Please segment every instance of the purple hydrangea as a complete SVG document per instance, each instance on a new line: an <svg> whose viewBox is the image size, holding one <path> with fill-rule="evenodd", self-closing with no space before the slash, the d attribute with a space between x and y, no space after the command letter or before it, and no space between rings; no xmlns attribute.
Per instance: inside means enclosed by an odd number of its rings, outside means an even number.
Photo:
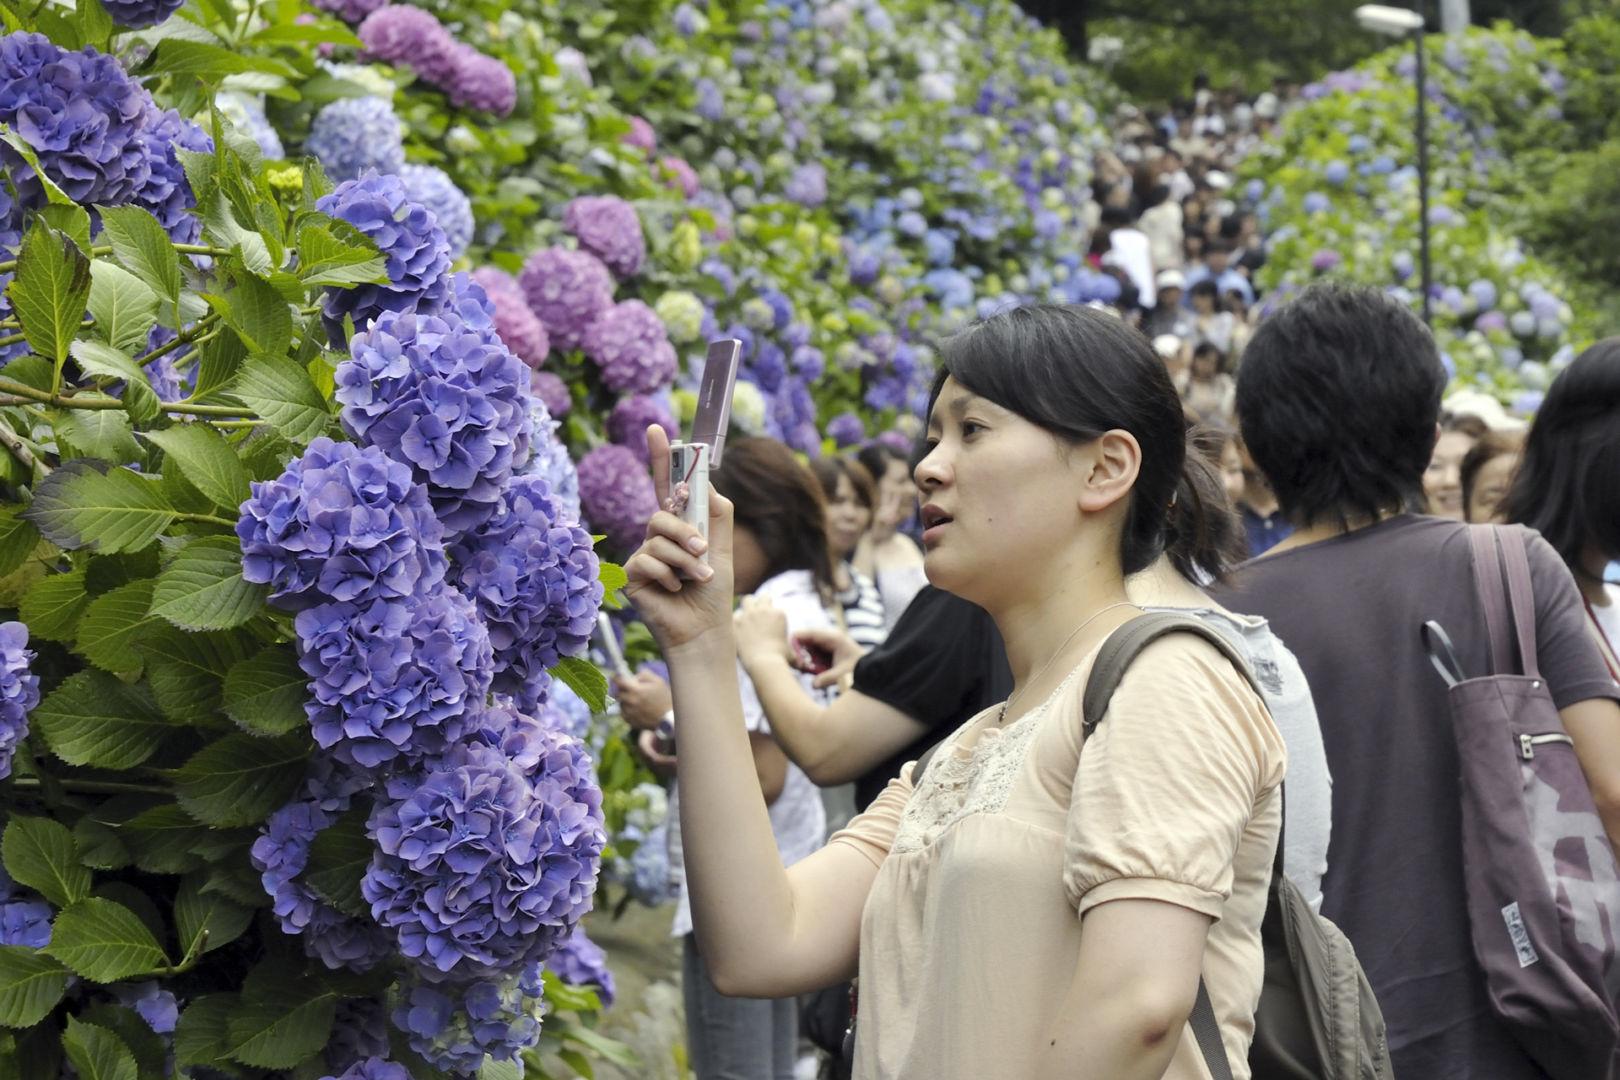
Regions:
<svg viewBox="0 0 1620 1080"><path fill-rule="evenodd" d="M651 157L657 147L657 136L654 128L646 119L637 115L632 115L628 118L629 130L620 137L622 143L640 150L646 157Z"/></svg>
<svg viewBox="0 0 1620 1080"><path fill-rule="evenodd" d="M411 1075L404 1066L387 1060L383 1057L377 1056L357 1061L339 1075L323 1077L322 1080L412 1080Z"/></svg>
<svg viewBox="0 0 1620 1080"><path fill-rule="evenodd" d="M597 364L604 385L619 393L655 393L669 386L676 374L678 359L663 324L653 309L640 300L628 300L614 305L598 317L586 330L583 345L586 355Z"/></svg>
<svg viewBox="0 0 1620 1080"><path fill-rule="evenodd" d="M114 986L114 992L121 1003L131 1008L150 1026L154 1033L164 1035L173 1033L179 1018L178 1000L173 993L165 989L156 980L131 984L127 983Z"/></svg>
<svg viewBox="0 0 1620 1080"><path fill-rule="evenodd" d="M579 348L584 341L587 329L613 304L614 280L607 266L591 253L552 246L535 252L527 261L519 277L520 284L531 308L541 321L554 343L565 350Z"/></svg>
<svg viewBox="0 0 1620 1080"><path fill-rule="evenodd" d="M618 400L607 420L607 430L611 440L634 451L643 462L648 461L647 428L655 424L665 429L672 442L679 440L679 426L667 402L657 397L633 394Z"/></svg>
<svg viewBox="0 0 1620 1080"><path fill-rule="evenodd" d="M425 772L390 779L367 824L378 849L360 887L375 920L393 937L400 953L429 972L464 978L490 977L546 956L589 908L606 837L593 765L579 742L548 731L549 744L533 768L520 768L502 748L476 741L454 746Z"/></svg>
<svg viewBox="0 0 1620 1080"><path fill-rule="evenodd" d="M34 149L42 169L71 199L83 206L125 204L149 181L152 160L141 132L150 98L114 58L89 48L76 52L64 51L41 34L20 32L0 36L0 121ZM24 207L38 207L47 201L37 175L12 148L3 145L0 157Z"/></svg>
<svg viewBox="0 0 1620 1080"><path fill-rule="evenodd" d="M812 162L799 166L793 173L785 185L784 193L788 199L810 208L820 207L828 198L827 173L825 167L818 163Z"/></svg>
<svg viewBox="0 0 1620 1080"><path fill-rule="evenodd" d="M324 1058L328 1068L339 1073L368 1058L385 1057L389 1052L390 1037L387 1012L383 1004L375 999L359 998L342 1001L337 1007L330 1040L324 1049Z"/></svg>
<svg viewBox="0 0 1620 1080"><path fill-rule="evenodd" d="M665 156L659 164L668 184L681 192L684 197L690 199L698 193L701 187L701 183L697 173L688 162L681 158L673 156Z"/></svg>
<svg viewBox="0 0 1620 1080"><path fill-rule="evenodd" d="M619 551L631 551L641 543L649 520L657 510L657 498L647 467L630 449L616 445L606 445L590 450L578 464L580 499L585 520L596 530L606 534L610 543Z"/></svg>
<svg viewBox="0 0 1620 1080"><path fill-rule="evenodd" d="M52 932L53 909L44 901L14 897L0 902L0 945L19 945L34 948L44 948L50 944Z"/></svg>
<svg viewBox="0 0 1620 1080"><path fill-rule="evenodd" d="M616 196L582 196L570 201L564 215L564 227L579 241L581 248L598 256L607 267L622 278L632 277L639 272L646 256L646 245L640 221L633 206Z"/></svg>
<svg viewBox="0 0 1620 1080"><path fill-rule="evenodd" d="M103 5L114 23L122 28L135 29L149 27L164 21L182 6L184 0L103 0Z"/></svg>
<svg viewBox="0 0 1620 1080"><path fill-rule="evenodd" d="M474 235L474 217L470 200L444 171L434 166L406 164L398 172L411 201L426 207L433 215L446 234L452 259L459 258L466 250Z"/></svg>
<svg viewBox="0 0 1620 1080"><path fill-rule="evenodd" d="M406 599L425 593L442 582L446 572L442 527L422 486L413 481L410 466L392 460L377 447L360 447L319 436L275 481L253 482L251 497L243 504L236 530L243 549L243 576L250 582L271 585L270 599L280 607L296 610L326 601L348 601L361 605L379 599Z"/></svg>
<svg viewBox="0 0 1620 1080"><path fill-rule="evenodd" d="M565 444L554 434L559 426L539 397L531 399L531 422L533 429L530 458L519 471L521 475L538 477L545 481L552 498L568 520L577 523L581 518L578 474ZM564 386L561 390L565 396L567 391Z"/></svg>
<svg viewBox="0 0 1620 1080"><path fill-rule="evenodd" d="M511 351L530 368L540 368L549 354L550 344L546 329L529 305L521 287L513 276L491 265L474 270L471 276L485 291L494 308L496 332Z"/></svg>
<svg viewBox="0 0 1620 1080"><path fill-rule="evenodd" d="M1318 273L1330 271L1339 266L1343 259L1340 253L1333 249L1320 249L1311 256L1311 268Z"/></svg>
<svg viewBox="0 0 1620 1080"><path fill-rule="evenodd" d="M495 514L485 523L469 532L451 552L456 564L455 580L474 602L488 627L495 658L495 689L512 695L523 709L539 705L538 678L565 656L579 656L587 650L604 594L592 538L552 496L549 484L538 475L515 478L502 496Z"/></svg>
<svg viewBox="0 0 1620 1080"><path fill-rule="evenodd" d="M582 927L576 926L574 932L545 962L546 969L556 975L563 983L574 986L590 986L597 989L600 1000L605 1007L612 1005L616 995L614 977L608 965L605 951L589 939Z"/></svg>
<svg viewBox="0 0 1620 1080"><path fill-rule="evenodd" d="M305 151L319 161L324 171L336 181L354 181L370 170L386 175L399 173L405 163L402 125L391 104L381 97L365 96L336 100L324 106L316 115L305 143Z"/></svg>
<svg viewBox="0 0 1620 1080"><path fill-rule="evenodd" d="M489 56L466 44L454 43L451 50L452 71L447 81L440 84L455 107L508 116L516 105L516 79L508 65L497 57Z"/></svg>
<svg viewBox="0 0 1620 1080"><path fill-rule="evenodd" d="M436 1068L455 1075L470 1075L478 1071L487 1055L497 1060L510 1060L538 1042L545 1006L540 978L532 965L521 972L475 981L467 985L427 983L418 979L402 980L391 995L394 1025L409 1036L410 1047Z"/></svg>
<svg viewBox="0 0 1620 1080"><path fill-rule="evenodd" d="M553 683L547 699L539 709L537 719L547 727L576 739L584 740L587 736L592 718L592 708L567 684L559 681Z"/></svg>
<svg viewBox="0 0 1620 1080"><path fill-rule="evenodd" d="M527 456L530 433L527 389L528 371L502 343L494 329L493 313L481 288L465 274L457 274L451 296L463 298L457 313L384 312L350 343L350 359L337 365L334 393L345 429L362 441L411 466L417 479L426 485L430 499L451 538L487 519L495 508L505 481Z"/></svg>
<svg viewBox="0 0 1620 1080"><path fill-rule="evenodd" d="M362 57L410 67L424 80L442 87L452 78L455 71L453 53L456 42L450 33L434 15L418 7L390 4L377 9L365 17L356 30L363 46Z"/></svg>
<svg viewBox="0 0 1620 1080"><path fill-rule="evenodd" d="M300 643L300 665L310 678L311 700L305 704L315 742L342 763L366 770L423 760L462 738L465 714L483 709L490 688L493 663L489 634L471 601L457 589L441 588L413 601L379 600L363 607L346 603L320 605L298 613L295 624Z"/></svg>
<svg viewBox="0 0 1620 1080"><path fill-rule="evenodd" d="M195 243L202 233L201 219L190 212L196 205L195 197L176 153L176 149L202 153L213 153L214 142L202 129L173 110L161 111L151 106L146 121L146 139L150 154L148 181L135 193L133 201L153 214L173 241L179 243Z"/></svg>
<svg viewBox="0 0 1620 1080"><path fill-rule="evenodd" d="M866 427L860 416L854 412L846 411L829 421L826 428L827 435L832 438L839 449L861 444L866 439Z"/></svg>
<svg viewBox="0 0 1620 1080"><path fill-rule="evenodd" d="M410 200L401 181L395 176L370 173L344 183L317 201L317 210L347 222L369 236L384 255L388 285L365 284L351 289L328 288L322 306L322 319L334 344L342 344L344 319L349 316L359 331L385 311L408 312L423 306L433 309L445 299L446 277L451 261L447 237L429 210Z"/></svg>
<svg viewBox="0 0 1620 1080"><path fill-rule="evenodd" d="M532 396L544 405L550 415L559 417L567 415L572 407L572 399L567 384L556 374L546 371L534 371L531 376L530 388Z"/></svg>
<svg viewBox="0 0 1620 1080"><path fill-rule="evenodd" d="M0 622L0 780L10 775L12 761L17 747L27 736L29 728L29 713L40 703L39 678L30 669L36 653L28 649L29 633L27 626L19 621Z"/></svg>
<svg viewBox="0 0 1620 1080"><path fill-rule="evenodd" d="M353 25L361 22L367 17L386 4L386 0L313 0L314 6L320 9L336 15L345 22Z"/></svg>

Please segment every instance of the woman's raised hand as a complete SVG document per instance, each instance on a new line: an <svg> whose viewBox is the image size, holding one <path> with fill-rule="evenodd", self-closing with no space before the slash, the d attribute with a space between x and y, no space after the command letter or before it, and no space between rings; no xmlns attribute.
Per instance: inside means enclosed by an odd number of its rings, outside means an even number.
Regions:
<svg viewBox="0 0 1620 1080"><path fill-rule="evenodd" d="M648 427L648 447L657 497L662 508L648 522L645 541L626 563L626 594L666 654L716 631L729 634L733 604L733 576L732 559L733 505L711 488L709 499L709 538L706 544L699 531L670 511L670 472L667 434L661 426Z"/></svg>

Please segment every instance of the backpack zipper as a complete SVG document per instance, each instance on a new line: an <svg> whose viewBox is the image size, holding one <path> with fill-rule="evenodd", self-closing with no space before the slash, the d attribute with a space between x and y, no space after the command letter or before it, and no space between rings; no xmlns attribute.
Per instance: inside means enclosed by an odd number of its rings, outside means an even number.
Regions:
<svg viewBox="0 0 1620 1080"><path fill-rule="evenodd" d="M1537 735L1521 734L1518 738L1521 756L1525 761L1534 760L1534 746L1543 744L1556 742L1573 745L1573 739L1566 734L1555 733Z"/></svg>

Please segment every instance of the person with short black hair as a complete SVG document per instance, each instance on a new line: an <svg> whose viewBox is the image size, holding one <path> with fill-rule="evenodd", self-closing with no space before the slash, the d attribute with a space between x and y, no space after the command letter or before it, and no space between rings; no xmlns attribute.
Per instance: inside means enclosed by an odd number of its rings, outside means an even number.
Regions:
<svg viewBox="0 0 1620 1080"><path fill-rule="evenodd" d="M1183 400L1188 410L1202 422L1225 424L1231 420L1235 391L1235 381L1229 372L1227 354L1211 340L1199 340L1194 347L1187 381L1181 389Z"/></svg>
<svg viewBox="0 0 1620 1080"><path fill-rule="evenodd" d="M1383 1008L1395 1075L1438 1080L1544 1080L1544 1075L1495 1017L1471 939L1462 855L1459 755L1448 714L1447 690L1421 646L1418 628L1432 619L1449 631L1462 671L1491 672L1491 648L1474 587L1468 526L1423 514L1423 477L1437 437L1440 401L1447 379L1434 339L1408 307L1375 288L1317 284L1280 309L1258 327L1238 377L1236 405L1244 441L1297 531L1209 591L1229 609L1264 616L1297 656L1317 702L1333 787L1333 831L1321 910L1348 935ZM1589 635L1579 593L1555 549L1533 532L1522 530L1531 570L1536 642L1542 674L1600 806L1620 807L1620 771L1614 765L1620 733L1620 690Z"/></svg>

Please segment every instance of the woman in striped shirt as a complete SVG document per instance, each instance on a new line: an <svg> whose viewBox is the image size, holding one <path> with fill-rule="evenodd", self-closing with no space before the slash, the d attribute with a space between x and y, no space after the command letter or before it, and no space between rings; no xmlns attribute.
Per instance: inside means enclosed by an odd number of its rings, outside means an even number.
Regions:
<svg viewBox="0 0 1620 1080"><path fill-rule="evenodd" d="M825 496L827 533L835 562L835 583L850 637L869 650L880 644L888 634L881 595L872 580L856 569L851 560L862 538L871 527L876 507L876 485L869 471L857 461L842 457L830 456L813 460L809 465Z"/></svg>

